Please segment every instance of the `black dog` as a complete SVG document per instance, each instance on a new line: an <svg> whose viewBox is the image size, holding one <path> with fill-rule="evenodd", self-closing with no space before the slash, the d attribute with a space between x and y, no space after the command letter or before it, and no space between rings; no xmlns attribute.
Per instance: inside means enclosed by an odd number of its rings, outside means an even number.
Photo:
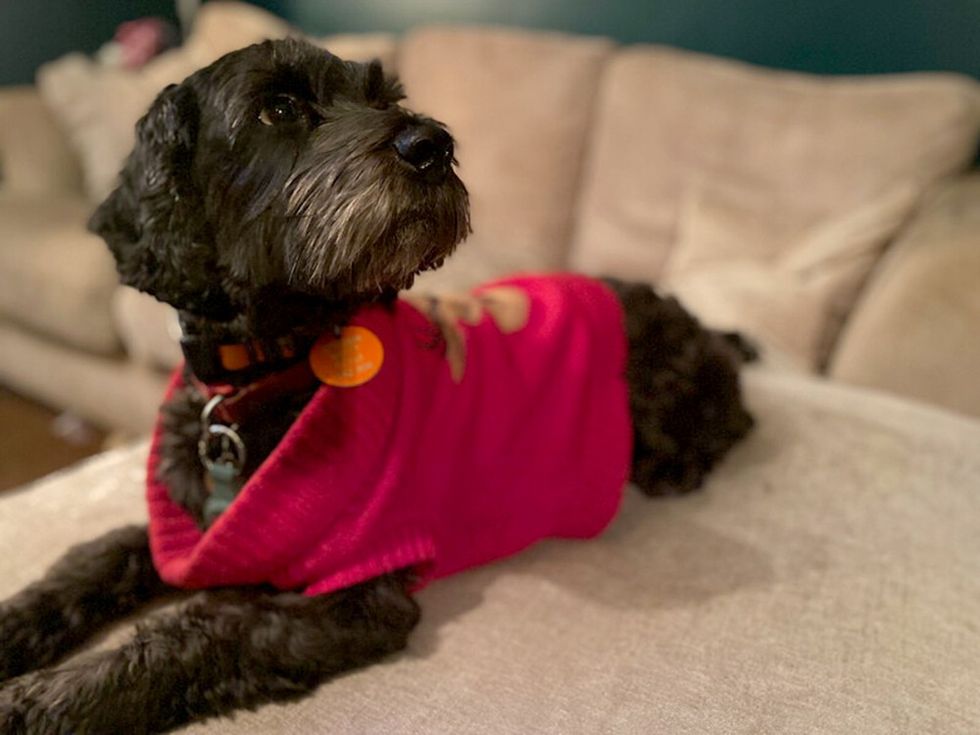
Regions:
<svg viewBox="0 0 980 735"><path fill-rule="evenodd" d="M176 500L204 527L212 494L201 461L222 462L235 443L199 444L205 397L196 387L200 381L252 385L301 361L318 335L341 326L364 304L391 301L420 271L440 265L469 231L467 193L453 171L453 141L442 125L400 108L401 88L375 64L346 63L302 41L265 42L233 53L162 92L138 127L138 140L112 196L96 211L90 226L110 244L123 281L175 306L182 315L188 380L163 409L164 434L159 470ZM127 527L72 549L39 581L0 605L0 682L0 728L4 732L101 733L162 731L193 720L308 692L331 675L372 662L404 647L420 611L409 594L413 571L397 571L328 595L311 596L262 588L237 588L199 593L174 614L149 619L125 645L60 668L47 668L103 626L171 591L154 569L145 528ZM609 282L623 304L629 348L627 370L634 435L632 481L649 495L690 491L753 423L741 404L737 367L748 351L739 337L706 331L672 299L660 298L649 287ZM236 487L253 472L279 441L316 389L306 385L265 395L236 427L243 446ZM231 372L220 345L243 345L244 356Z"/></svg>

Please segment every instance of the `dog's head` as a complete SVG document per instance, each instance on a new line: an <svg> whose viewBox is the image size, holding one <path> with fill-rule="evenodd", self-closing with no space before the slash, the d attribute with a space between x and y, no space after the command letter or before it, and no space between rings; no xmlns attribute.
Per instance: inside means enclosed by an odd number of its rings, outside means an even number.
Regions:
<svg viewBox="0 0 980 735"><path fill-rule="evenodd" d="M398 105L403 96L399 82L384 74L379 63L348 63L304 41L269 41L231 53L162 92L137 127L137 142L120 175L119 186L94 213L89 227L107 241L124 282L201 317L232 318L258 293L302 294L337 302L359 302L411 285L415 273L439 265L469 232L468 194L453 170L453 140L442 125Z"/></svg>

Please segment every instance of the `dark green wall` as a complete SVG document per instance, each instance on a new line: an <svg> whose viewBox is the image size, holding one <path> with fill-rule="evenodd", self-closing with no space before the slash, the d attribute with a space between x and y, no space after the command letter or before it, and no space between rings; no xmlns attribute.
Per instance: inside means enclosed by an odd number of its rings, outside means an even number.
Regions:
<svg viewBox="0 0 980 735"><path fill-rule="evenodd" d="M403 30L415 24L440 21L507 24L610 36L623 42L657 42L745 60L764 65L823 73L872 73L918 70L956 70L980 77L980 0L334 0L257 0L314 34L371 30Z"/></svg>
<svg viewBox="0 0 980 735"><path fill-rule="evenodd" d="M172 0L0 0L0 84L32 83L35 69L42 63L74 50L92 53L112 37L117 26L124 21L145 16L161 16L176 22Z"/></svg>
<svg viewBox="0 0 980 735"><path fill-rule="evenodd" d="M313 34L375 30L401 31L420 23L455 22L507 24L610 36L622 42L664 43L771 66L825 73L870 73L918 70L957 70L980 78L980 0L375 0L253 0ZM111 36L119 22L150 14L174 19L173 0L0 0L0 84L29 83L38 64L72 50L93 51Z"/></svg>

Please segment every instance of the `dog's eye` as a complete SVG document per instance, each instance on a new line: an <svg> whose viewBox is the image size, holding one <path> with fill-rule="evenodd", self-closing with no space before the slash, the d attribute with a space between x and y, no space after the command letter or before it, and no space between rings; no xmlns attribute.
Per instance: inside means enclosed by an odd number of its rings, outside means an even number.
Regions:
<svg viewBox="0 0 980 735"><path fill-rule="evenodd" d="M262 109L259 114L259 121L265 125L271 126L296 122L303 116L303 112L298 102L293 97L286 95L280 95L271 99Z"/></svg>

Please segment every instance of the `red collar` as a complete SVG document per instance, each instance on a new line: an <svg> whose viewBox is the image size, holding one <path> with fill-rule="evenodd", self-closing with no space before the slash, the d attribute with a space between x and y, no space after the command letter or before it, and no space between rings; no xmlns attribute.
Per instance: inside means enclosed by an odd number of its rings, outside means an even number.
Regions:
<svg viewBox="0 0 980 735"><path fill-rule="evenodd" d="M186 362L194 376L199 380L208 384L244 385L275 371L281 370L303 360L316 337L289 335L266 339L255 339L244 342L230 342L207 332L189 334L185 326L181 341L181 346Z"/></svg>
<svg viewBox="0 0 980 735"><path fill-rule="evenodd" d="M187 380L208 402L217 395L223 398L209 413L218 421L229 426L239 424L263 405L281 396L309 390L318 383L308 362L308 355L316 337L298 332L270 338L254 339L242 342L229 339L227 333L206 323L196 324L192 327L182 315L181 347L185 357Z"/></svg>
<svg viewBox="0 0 980 735"><path fill-rule="evenodd" d="M307 360L302 359L286 369L272 372L243 386L234 385L229 383L206 383L197 378L193 371L189 371L189 382L207 401L219 395L224 398L211 410L211 415L221 423L230 426L240 424L259 408L274 399L286 395L304 392L319 384Z"/></svg>

